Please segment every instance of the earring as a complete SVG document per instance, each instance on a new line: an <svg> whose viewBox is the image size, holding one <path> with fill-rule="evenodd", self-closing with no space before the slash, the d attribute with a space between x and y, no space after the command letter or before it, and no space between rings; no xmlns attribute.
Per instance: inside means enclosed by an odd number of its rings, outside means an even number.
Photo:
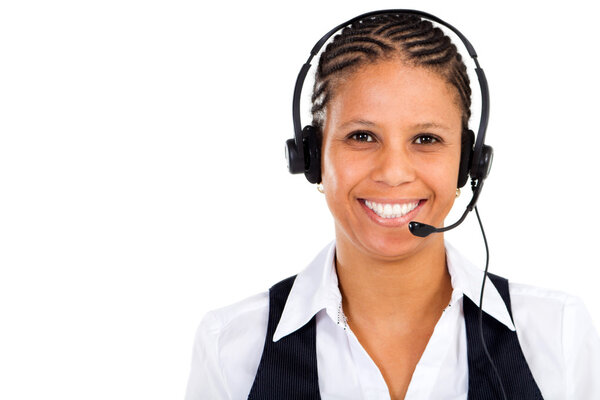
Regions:
<svg viewBox="0 0 600 400"><path fill-rule="evenodd" d="M457 198L459 197L461 193L461 189L459 188L457 188L456 191L456 198Z"/></svg>
<svg viewBox="0 0 600 400"><path fill-rule="evenodd" d="M324 194L324 190L323 185L321 182L317 184L317 189L319 192Z"/></svg>

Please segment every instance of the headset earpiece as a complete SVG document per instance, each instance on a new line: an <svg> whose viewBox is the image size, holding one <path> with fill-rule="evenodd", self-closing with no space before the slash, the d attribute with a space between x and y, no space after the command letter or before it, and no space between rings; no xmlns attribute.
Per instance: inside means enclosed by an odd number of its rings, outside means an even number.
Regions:
<svg viewBox="0 0 600 400"><path fill-rule="evenodd" d="M294 174L299 173L304 173L308 181L312 183L321 183L321 167L320 163L321 153L321 136L317 128L308 125L302 130L300 139L302 143L299 148L295 138L286 140L285 154L287 162L287 166L290 173Z"/></svg>
<svg viewBox="0 0 600 400"><path fill-rule="evenodd" d="M293 138L286 141L285 152L285 157L287 162L287 166L290 173L295 174L304 172L305 168L304 158L303 153L303 149L299 150L296 144L296 140Z"/></svg>
<svg viewBox="0 0 600 400"><path fill-rule="evenodd" d="M467 183L469 175L469 171L471 170L471 164L473 157L473 147L475 139L473 131L469 130L465 130L462 135L461 142L461 153L457 188L461 188Z"/></svg>
<svg viewBox="0 0 600 400"><path fill-rule="evenodd" d="M302 136L304 151L304 172L305 176L310 183L321 183L321 139L317 128L307 124L302 131Z"/></svg>
<svg viewBox="0 0 600 400"><path fill-rule="evenodd" d="M493 148L488 145L483 145L481 152L478 158L478 166L473 165L471 169L471 177L473 180L482 181L487 178L491 169L493 158Z"/></svg>

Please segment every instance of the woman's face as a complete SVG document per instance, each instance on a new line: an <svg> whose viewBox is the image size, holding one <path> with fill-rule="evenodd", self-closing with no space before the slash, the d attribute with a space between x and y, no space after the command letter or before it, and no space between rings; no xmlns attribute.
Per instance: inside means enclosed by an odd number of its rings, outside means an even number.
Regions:
<svg viewBox="0 0 600 400"><path fill-rule="evenodd" d="M439 75L424 68L407 66L398 61L385 61L360 69L341 82L327 107L323 133L322 180L328 205L335 220L337 242L342 241L365 254L389 260L403 258L443 238L438 233L422 239L414 236L408 231L408 223L412 220L440 227L452 206L455 198L460 156L461 134L461 110L458 104L456 90Z"/></svg>

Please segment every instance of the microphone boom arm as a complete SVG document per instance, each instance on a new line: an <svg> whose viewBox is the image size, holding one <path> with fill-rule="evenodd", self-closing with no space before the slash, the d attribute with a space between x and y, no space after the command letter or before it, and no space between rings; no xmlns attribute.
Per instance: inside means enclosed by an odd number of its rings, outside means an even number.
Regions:
<svg viewBox="0 0 600 400"><path fill-rule="evenodd" d="M473 192L472 198L459 220L453 224L442 228L436 228L430 225L414 221L411 221L408 225L410 232L414 235L420 237L426 237L433 233L444 232L453 229L461 224L466 218L469 212L473 210L476 204L483 185L483 179L479 180L472 180L471 185Z"/></svg>

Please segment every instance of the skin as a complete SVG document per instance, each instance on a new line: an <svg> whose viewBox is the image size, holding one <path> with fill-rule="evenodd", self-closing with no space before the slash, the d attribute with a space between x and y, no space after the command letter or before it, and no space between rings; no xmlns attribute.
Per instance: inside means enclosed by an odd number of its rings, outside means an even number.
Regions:
<svg viewBox="0 0 600 400"><path fill-rule="evenodd" d="M366 66L344 79L338 86L327 107L323 131L322 181L327 202L335 221L336 241L336 266L344 308L351 330L379 368L388 386L392 399L403 399L414 370L445 307L449 303L452 289L446 264L443 234L433 234L426 238L418 238L409 232L407 223L413 220L441 227L455 200L459 162L462 125L456 90L439 75L422 67L408 66L398 60L389 60ZM386 203L419 203L418 207L406 216L391 220L378 217L365 206L364 200Z"/></svg>

